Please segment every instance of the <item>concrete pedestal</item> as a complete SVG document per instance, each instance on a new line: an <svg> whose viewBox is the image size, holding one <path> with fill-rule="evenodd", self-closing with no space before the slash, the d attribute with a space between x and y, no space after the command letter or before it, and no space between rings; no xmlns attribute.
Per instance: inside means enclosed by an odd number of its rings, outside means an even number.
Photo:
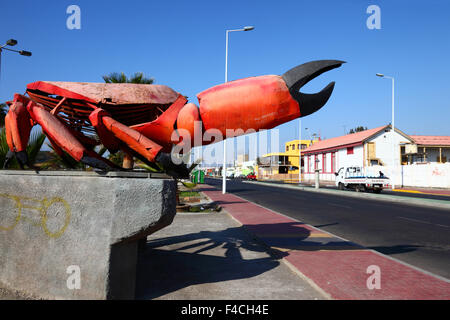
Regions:
<svg viewBox="0 0 450 320"><path fill-rule="evenodd" d="M113 172L103 175L93 172L62 171L58 172L6 171L0 169L0 285L40 298L55 299L134 299L137 255L139 240L170 224L176 213L175 190L175 181L166 176L144 173L133 173Z"/></svg>

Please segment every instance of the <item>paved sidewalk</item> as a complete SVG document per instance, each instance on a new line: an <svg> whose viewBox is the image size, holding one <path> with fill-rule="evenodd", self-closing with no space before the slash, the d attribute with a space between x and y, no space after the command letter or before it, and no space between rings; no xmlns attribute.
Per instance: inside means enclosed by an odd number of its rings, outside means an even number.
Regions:
<svg viewBox="0 0 450 320"><path fill-rule="evenodd" d="M226 300L266 300L270 299L299 300L328 299L327 295L292 270L278 257L267 253L267 248L255 239L227 213L222 211L210 213L178 213L171 225L148 237L148 241L138 263L137 286L137 299L157 299L166 300L179 299L194 300L203 299Z"/></svg>
<svg viewBox="0 0 450 320"><path fill-rule="evenodd" d="M450 282L444 279L400 262L377 252L365 248L290 218L231 194L225 194L211 186L205 186L200 190L219 204L250 232L263 241L275 251L287 253L283 259L335 299L450 299ZM367 282L372 273L367 273L370 266L376 266L380 269L381 289L368 289Z"/></svg>

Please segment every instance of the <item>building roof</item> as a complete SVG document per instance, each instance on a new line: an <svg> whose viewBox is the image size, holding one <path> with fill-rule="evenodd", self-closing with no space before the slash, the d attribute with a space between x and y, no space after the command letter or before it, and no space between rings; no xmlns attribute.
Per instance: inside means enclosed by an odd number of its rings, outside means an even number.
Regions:
<svg viewBox="0 0 450 320"><path fill-rule="evenodd" d="M262 155L261 157L277 156L291 156L293 155L286 152L272 152L274 153L270 153ZM298 157L298 154L297 155Z"/></svg>
<svg viewBox="0 0 450 320"><path fill-rule="evenodd" d="M413 139L415 143L419 145L423 145L428 146L426 145L433 146L450 146L450 136L433 136L415 135L411 135L409 136Z"/></svg>
<svg viewBox="0 0 450 320"><path fill-rule="evenodd" d="M346 135L319 141L313 144L307 148L302 151L302 153L311 153L324 150L331 149L338 149L346 147L354 146L362 144L364 141L384 129L390 127L390 125L383 126Z"/></svg>

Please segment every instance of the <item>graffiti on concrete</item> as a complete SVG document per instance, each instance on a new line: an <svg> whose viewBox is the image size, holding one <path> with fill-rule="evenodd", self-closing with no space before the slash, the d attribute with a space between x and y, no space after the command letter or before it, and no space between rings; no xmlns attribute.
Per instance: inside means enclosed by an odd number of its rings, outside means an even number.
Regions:
<svg viewBox="0 0 450 320"><path fill-rule="evenodd" d="M440 170L436 167L435 167L432 173L433 176L443 176L445 175L443 171L438 171Z"/></svg>
<svg viewBox="0 0 450 320"><path fill-rule="evenodd" d="M47 236L51 238L57 238L63 235L70 222L71 214L71 207L63 198L55 197L50 199L44 198L42 200L38 199L13 195L4 193L0 193L0 231L12 231L21 221L25 221L36 227L41 227Z"/></svg>

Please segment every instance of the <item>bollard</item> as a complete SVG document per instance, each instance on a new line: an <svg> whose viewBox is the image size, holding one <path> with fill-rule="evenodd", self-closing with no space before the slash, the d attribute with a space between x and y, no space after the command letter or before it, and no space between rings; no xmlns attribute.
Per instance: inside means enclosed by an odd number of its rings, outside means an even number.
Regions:
<svg viewBox="0 0 450 320"><path fill-rule="evenodd" d="M319 174L320 170L318 169L316 169L315 172L315 189L319 189L320 185L319 187Z"/></svg>

